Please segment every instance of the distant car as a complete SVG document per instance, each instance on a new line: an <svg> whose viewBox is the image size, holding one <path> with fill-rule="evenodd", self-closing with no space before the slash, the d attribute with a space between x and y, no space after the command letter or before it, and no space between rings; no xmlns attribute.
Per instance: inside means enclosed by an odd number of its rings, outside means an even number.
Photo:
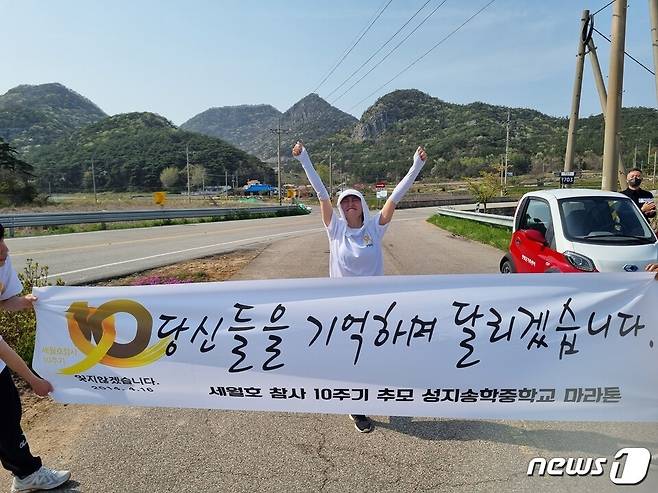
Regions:
<svg viewBox="0 0 658 493"><path fill-rule="evenodd" d="M508 253L500 260L500 272L505 273L582 272L633 272L643 270L647 264L658 260L658 240L644 216L630 199L621 193L582 189L557 189L527 193L520 200L515 213L513 232Z"/></svg>

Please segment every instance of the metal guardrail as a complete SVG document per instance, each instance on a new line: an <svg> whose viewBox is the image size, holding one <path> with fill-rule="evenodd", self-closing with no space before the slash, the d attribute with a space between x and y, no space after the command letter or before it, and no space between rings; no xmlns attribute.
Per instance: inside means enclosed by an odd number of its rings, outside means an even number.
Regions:
<svg viewBox="0 0 658 493"><path fill-rule="evenodd" d="M436 212L441 215L467 219L479 222L512 228L514 223L514 217L494 214L488 214L476 212L456 210L448 207L439 207Z"/></svg>
<svg viewBox="0 0 658 493"><path fill-rule="evenodd" d="M433 197L419 194L408 194L396 207L396 209L400 209L420 207L446 206L472 204L476 202L476 199L471 196L461 196L447 197L443 195ZM496 202L517 202L517 198L505 197L496 198Z"/></svg>
<svg viewBox="0 0 658 493"><path fill-rule="evenodd" d="M245 213L253 214L287 212L293 212L300 207L296 205L291 206L248 207L236 208L173 209L82 212L0 215L0 223L10 231L12 237L14 228L24 227L45 226L90 223L100 223L130 221L210 217L225 217Z"/></svg>

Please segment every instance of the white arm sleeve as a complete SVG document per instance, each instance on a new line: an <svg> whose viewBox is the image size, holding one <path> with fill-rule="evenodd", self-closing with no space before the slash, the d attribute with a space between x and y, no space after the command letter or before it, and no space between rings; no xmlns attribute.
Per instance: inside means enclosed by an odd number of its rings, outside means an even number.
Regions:
<svg viewBox="0 0 658 493"><path fill-rule="evenodd" d="M309 181L320 200L329 200L329 195L320 177L312 164L309 156L305 148L303 148L299 156L294 156L301 164L306 174Z"/></svg>
<svg viewBox="0 0 658 493"><path fill-rule="evenodd" d="M397 205L410 188L426 162L420 159L420 155L417 151L414 156L413 164L404 178L400 181L391 194L390 199Z"/></svg>

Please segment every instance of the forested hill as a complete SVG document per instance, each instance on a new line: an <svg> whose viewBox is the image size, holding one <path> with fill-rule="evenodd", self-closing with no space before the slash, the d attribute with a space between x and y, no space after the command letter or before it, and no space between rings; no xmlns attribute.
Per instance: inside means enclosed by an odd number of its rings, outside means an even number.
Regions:
<svg viewBox="0 0 658 493"><path fill-rule="evenodd" d="M232 175L237 173L239 181L243 183L249 178L273 183L273 170L256 158L219 139L177 129L168 119L152 113L130 113L112 116L88 126L53 144L38 148L28 154L27 158L34 166L41 189L74 190L91 190L91 161L94 161L96 184L99 189L119 191L132 190L161 190L160 174L164 168L175 167L183 172L186 166L186 145L189 149L190 163L204 166L208 176L207 185L224 184L225 174Z"/></svg>
<svg viewBox="0 0 658 493"><path fill-rule="evenodd" d="M398 178L406 171L416 146L425 145L431 159L422 176L436 179L474 176L499 164L505 152L507 115L510 111L509 163L514 174L558 170L562 168L569 120L547 115L532 109L503 107L480 102L462 105L447 102L414 89L393 91L377 100L358 120L334 107L316 94L309 94L283 113L268 105L213 108L194 117L178 129L164 118L151 113L131 113L109 117L90 101L60 84L44 84L37 86L18 86L0 97L0 136L17 149L21 157L35 165L42 188L46 182L61 184L68 190L87 185L87 169L94 151L100 167L107 163L98 179L102 187L118 190L159 187L159 173L164 167L184 165L184 143L195 143L193 158L214 174L237 173L245 177L271 180L269 170L261 161L276 162L277 137L270 131L282 123L282 157L290 160L290 149L295 140L302 139L316 162L326 162L333 143L333 163L359 182ZM623 108L621 140L625 166L646 164L648 143L658 144L658 111L651 108ZM579 120L577 130L575 167L579 169L601 169L604 123L601 114Z"/></svg>
<svg viewBox="0 0 658 493"><path fill-rule="evenodd" d="M52 143L58 139L68 135L78 129L107 117L105 113L88 99L58 83L50 83L39 85L20 85L0 96L0 137L15 147L21 153L39 145Z"/></svg>
<svg viewBox="0 0 658 493"><path fill-rule="evenodd" d="M319 142L311 150L316 159L326 159L332 143L334 163L360 180L367 181L397 177L406 170L417 145L425 145L432 163L422 173L439 178L456 178L462 176L477 176L479 172L501 162L505 152L507 108L479 102L463 105L449 103L416 90L398 90L383 96L365 112L357 124ZM568 125L568 119L552 117L530 109L510 108L510 143L509 162L516 175L540 170L553 171L560 169L563 164ZM622 112L622 145L626 166L632 165L636 143L639 147L638 162L646 162L647 148L650 141L658 145L658 110L647 108L624 108ZM576 167L584 169L600 169L603 146L603 118L599 114L578 121L576 147Z"/></svg>
<svg viewBox="0 0 658 493"><path fill-rule="evenodd" d="M213 108L197 115L180 126L183 129L221 138L244 150L261 158L272 162L276 160L277 152L277 136L270 130L278 128L279 121L284 132L282 140L283 154L289 154L290 144L295 139L302 139L306 144L311 145L345 128L350 128L358 121L354 117L332 106L316 94L309 94L283 113L268 105L240 106Z"/></svg>
<svg viewBox="0 0 658 493"><path fill-rule="evenodd" d="M255 148L260 141L267 137L269 139L269 127L283 114L275 108L269 105L240 105L211 108L195 116L181 125L181 129L206 135L220 138L246 151Z"/></svg>

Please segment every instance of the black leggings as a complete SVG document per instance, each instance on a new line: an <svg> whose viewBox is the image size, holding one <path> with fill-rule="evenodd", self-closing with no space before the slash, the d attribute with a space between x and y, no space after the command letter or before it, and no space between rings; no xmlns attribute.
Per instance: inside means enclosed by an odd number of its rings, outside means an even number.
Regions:
<svg viewBox="0 0 658 493"><path fill-rule="evenodd" d="M38 470L42 465L41 459L32 455L20 424L22 412L20 397L12 378L9 368L5 367L0 374L0 461L3 467L19 478L23 478Z"/></svg>

